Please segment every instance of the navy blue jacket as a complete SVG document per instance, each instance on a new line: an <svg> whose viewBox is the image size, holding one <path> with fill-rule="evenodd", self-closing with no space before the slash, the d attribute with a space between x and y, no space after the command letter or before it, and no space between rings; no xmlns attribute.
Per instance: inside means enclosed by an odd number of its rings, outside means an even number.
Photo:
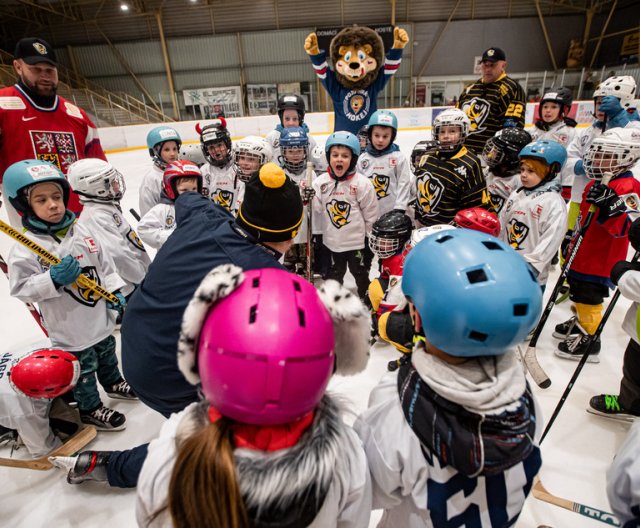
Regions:
<svg viewBox="0 0 640 528"><path fill-rule="evenodd" d="M279 254L259 245L255 239L239 228L226 210L195 192L179 195L175 203L177 228L158 252L145 278L128 303L121 330L123 374L144 403L165 416L181 411L190 403L198 400L198 390L184 379L177 365L177 346L183 313L200 282L212 268L222 264L232 263L246 270L262 268L283 268L277 260Z"/></svg>

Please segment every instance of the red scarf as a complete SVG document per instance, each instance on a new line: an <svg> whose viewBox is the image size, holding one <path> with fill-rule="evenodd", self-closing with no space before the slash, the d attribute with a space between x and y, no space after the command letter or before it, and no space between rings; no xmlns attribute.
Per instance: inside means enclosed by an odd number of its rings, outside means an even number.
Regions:
<svg viewBox="0 0 640 528"><path fill-rule="evenodd" d="M311 411L299 419L285 424L273 425L252 425L235 422L232 426L232 430L234 434L235 447L252 449L264 451L275 451L291 447L297 444L300 437L313 422L315 412ZM208 413L211 423L217 422L222 416L218 410L210 405Z"/></svg>

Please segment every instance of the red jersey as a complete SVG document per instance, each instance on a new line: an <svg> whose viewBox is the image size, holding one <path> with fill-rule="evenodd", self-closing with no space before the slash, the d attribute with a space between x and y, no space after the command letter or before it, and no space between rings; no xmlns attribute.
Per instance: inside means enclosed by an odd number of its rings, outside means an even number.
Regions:
<svg viewBox="0 0 640 528"><path fill-rule="evenodd" d="M626 260L628 249L628 231L631 221L627 213L608 219L603 222L599 221L599 209L596 209L595 215L588 229L570 269L570 273L578 273L577 278L610 285L610 272L615 263L621 260ZM628 210L639 211L640 182L634 178L631 172L626 172L611 180L608 186L613 190L624 200ZM587 203L585 197L595 181L591 181L585 187L580 208L580 215L576 224L576 232L586 217L591 204Z"/></svg>
<svg viewBox="0 0 640 528"><path fill-rule="evenodd" d="M65 175L70 164L79 159L92 157L107 160L101 146L96 128L83 110L58 95L52 110L40 107L17 85L0 89L0 184L6 169L15 162L30 159L45 160L57 165ZM67 209L78 213L81 209L77 196L73 192Z"/></svg>

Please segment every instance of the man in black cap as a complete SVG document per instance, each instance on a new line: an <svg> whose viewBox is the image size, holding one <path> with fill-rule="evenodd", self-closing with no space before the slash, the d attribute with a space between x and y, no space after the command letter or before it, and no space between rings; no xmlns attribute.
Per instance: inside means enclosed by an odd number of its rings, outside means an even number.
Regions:
<svg viewBox="0 0 640 528"><path fill-rule="evenodd" d="M470 131L464 144L480 155L487 140L502 128L510 126L524 127L526 108L525 92L518 82L507 76L505 70L507 62L505 53L501 48L492 47L483 52L480 65L482 74L481 79L467 87L460 96L457 106L467 114L470 120Z"/></svg>
<svg viewBox="0 0 640 528"><path fill-rule="evenodd" d="M21 39L15 47L13 65L19 81L13 86L0 89L0 184L6 168L15 162L28 159L40 159L54 163L66 174L69 165L79 159L90 157L106 160L95 126L83 110L57 95L58 75L56 56L52 47L42 39L29 37ZM73 192L68 207L77 214L81 209L81 204ZM20 225L19 217L12 207L6 203L11 224Z"/></svg>

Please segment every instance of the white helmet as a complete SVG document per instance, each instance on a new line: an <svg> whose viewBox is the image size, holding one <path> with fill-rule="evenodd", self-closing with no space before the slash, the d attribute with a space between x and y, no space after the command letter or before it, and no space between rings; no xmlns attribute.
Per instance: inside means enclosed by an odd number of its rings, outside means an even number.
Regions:
<svg viewBox="0 0 640 528"><path fill-rule="evenodd" d="M233 151L233 157L236 173L238 177L241 181L248 182L253 175L258 173L261 166L272 159L272 151L266 140L258 136L248 136L234 143ZM255 171L248 173L243 172L239 164L239 159L240 155L253 157L259 160L259 164Z"/></svg>
<svg viewBox="0 0 640 528"><path fill-rule="evenodd" d="M640 128L612 128L593 140L584 157L584 168L587 176L592 179L601 179L605 173L619 174L630 168L640 157Z"/></svg>
<svg viewBox="0 0 640 528"><path fill-rule="evenodd" d="M439 150L454 150L463 143L469 132L470 128L470 122L469 118L465 112L459 109L454 108L452 109L448 109L440 113L433 121L433 137L438 142ZM460 138L457 143L444 145L438 141L439 131L442 126L459 126L461 131Z"/></svg>
<svg viewBox="0 0 640 528"><path fill-rule="evenodd" d="M179 159L184 160L190 161L194 163L200 167L207 162L206 161L200 142L196 144L182 144L180 151Z"/></svg>
<svg viewBox="0 0 640 528"><path fill-rule="evenodd" d="M427 237L433 234L448 230L457 229L456 227L450 224L438 224L436 225L419 228L412 231L411 236L409 240L406 245L406 251L410 250Z"/></svg>
<svg viewBox="0 0 640 528"><path fill-rule="evenodd" d="M90 199L104 202L119 201L124 194L126 188L123 175L109 163L101 159L93 158L84 158L73 163L68 167L67 177L72 188L77 194Z"/></svg>
<svg viewBox="0 0 640 528"><path fill-rule="evenodd" d="M594 98L598 97L611 96L617 97L620 101L621 106L625 109L631 107L635 97L636 89L636 82L632 76L613 76L603 81L594 92L593 96Z"/></svg>

